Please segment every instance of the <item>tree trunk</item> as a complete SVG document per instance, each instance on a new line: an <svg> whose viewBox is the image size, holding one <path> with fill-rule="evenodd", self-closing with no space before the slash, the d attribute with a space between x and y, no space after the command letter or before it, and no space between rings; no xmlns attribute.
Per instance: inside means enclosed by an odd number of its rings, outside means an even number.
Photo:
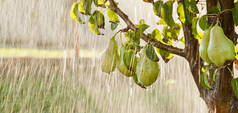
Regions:
<svg viewBox="0 0 238 113"><path fill-rule="evenodd" d="M231 65L226 68L222 69L218 72L217 71L216 78L216 82L213 86L214 89L209 91L205 91L207 92L203 97L207 104L210 111L208 112L213 113L230 113L232 97L232 93L231 81L233 77L232 78L231 73L229 69L232 69L232 65Z"/></svg>
<svg viewBox="0 0 238 113"><path fill-rule="evenodd" d="M197 84L201 97L202 98L203 98L206 103L209 110L209 113L238 113L237 110L238 101L234 100L235 99L233 95L232 87L231 85L232 75L230 71L232 70L232 65L227 66L227 67L222 69L217 72L216 77L216 83L212 84L212 88L211 90L207 90L203 88L202 87L198 81L199 81L200 70L201 68L199 54L198 55L199 51L197 46L195 47L194 47L190 54L192 54L193 58L189 57L187 59L189 62L191 71L196 84ZM234 103L233 112L229 112L233 109L231 109ZM195 38L194 42L196 42L195 45L198 44L198 43Z"/></svg>
<svg viewBox="0 0 238 113"><path fill-rule="evenodd" d="M202 63L199 57L199 52L196 39L194 39L190 42L194 42L189 46L191 46L189 51L188 49L189 55L185 58L188 60L192 74L200 92L201 98L203 98L206 103L209 110L209 113L238 113L238 108L237 110L238 103L237 99L235 99L232 89L231 81L233 77L232 74L233 69L233 65L232 64L226 67L219 70L216 74L216 82L213 84L211 84L212 88L211 90L207 90L203 89L199 83L198 85L198 80ZM225 35L229 37L231 40L235 41L237 40L233 37L234 29L234 25L233 21L232 14L231 12L226 12L221 15L220 21L224 31ZM220 3L222 10L226 9L230 9L234 7L234 0L220 0ZM216 7L217 5L218 0L206 0L208 10L212 8L212 7ZM210 24L214 21L213 18L209 18L209 22Z"/></svg>

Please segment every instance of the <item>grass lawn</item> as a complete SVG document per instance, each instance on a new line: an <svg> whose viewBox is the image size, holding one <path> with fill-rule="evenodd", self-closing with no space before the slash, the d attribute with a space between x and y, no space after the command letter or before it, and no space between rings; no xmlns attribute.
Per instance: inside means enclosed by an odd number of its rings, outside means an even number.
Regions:
<svg viewBox="0 0 238 113"><path fill-rule="evenodd" d="M21 48L0 48L0 57L32 57L49 58L56 58L73 57L74 55L74 51L73 49L69 50L43 50L37 49ZM80 53L80 57L87 58L95 57L99 57L102 52L103 51L97 50L93 50L81 49L79 55Z"/></svg>

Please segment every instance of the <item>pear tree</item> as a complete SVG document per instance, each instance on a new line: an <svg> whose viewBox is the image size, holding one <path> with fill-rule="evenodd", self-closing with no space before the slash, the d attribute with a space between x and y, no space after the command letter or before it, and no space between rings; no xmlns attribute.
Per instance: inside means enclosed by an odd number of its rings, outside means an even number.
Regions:
<svg viewBox="0 0 238 113"><path fill-rule="evenodd" d="M170 61L174 55L180 56L187 60L191 70L192 76L200 94L200 96L206 103L210 113L238 113L238 78L234 78L233 69L233 62L237 62L236 58L237 56L235 46L237 42L238 35L235 31L235 26L238 26L238 0L178 0L140 0L146 4L150 4L153 9L151 12L158 17L158 25L163 25L163 30L159 30L155 28L152 32L145 32L150 26L145 23L147 22L143 19L138 22L133 22L130 18L119 6L120 2L113 0L77 0L73 5L70 13L72 18L79 24L87 24L92 33L99 35L104 35L101 29L105 29L105 24L110 24L112 32L117 31L110 39L108 47L103 54L101 67L102 71L109 74L118 69L120 73L121 73L127 77L132 77L135 83L142 88L146 88L154 83L160 77L160 66L158 62L161 58L166 63ZM119 45L115 39L119 33L124 35L119 37L126 40ZM174 43L181 43L185 44L183 48L174 47ZM126 24L125 28L119 28L117 27L123 20ZM206 9L206 14L201 13L201 10L199 10L198 5ZM88 16L89 20L83 20L82 16ZM174 15L178 16L179 22L175 21ZM109 22L105 22L105 16L108 16ZM202 33L198 30L199 28L204 32ZM176 14L172 11L176 9ZM179 35L183 31L183 36ZM140 44L144 42L147 44Z"/></svg>

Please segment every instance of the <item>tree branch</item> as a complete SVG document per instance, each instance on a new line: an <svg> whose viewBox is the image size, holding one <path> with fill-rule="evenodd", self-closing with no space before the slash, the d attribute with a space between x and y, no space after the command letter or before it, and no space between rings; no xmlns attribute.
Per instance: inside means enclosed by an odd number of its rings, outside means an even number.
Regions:
<svg viewBox="0 0 238 113"><path fill-rule="evenodd" d="M238 35L234 30L233 35L233 39L236 41L233 43L237 44Z"/></svg>
<svg viewBox="0 0 238 113"><path fill-rule="evenodd" d="M194 38L194 36L192 32L192 25L191 20L189 21L190 18L187 16L193 16L195 17L196 15L190 13L186 7L185 1L183 0L179 1L183 3L183 5L185 16L185 23L182 23L183 30L185 39L185 51L186 55L185 57L189 63L190 69L191 70L194 81L201 95L202 96L203 96L202 89L203 89L201 85L200 84L200 78L199 78L201 66L201 61L199 53L199 45L198 40Z"/></svg>
<svg viewBox="0 0 238 113"><path fill-rule="evenodd" d="M147 35L143 33L142 35L142 39L147 42L154 42L151 44L156 47L167 51L174 54L184 57L185 57L185 53L183 49L178 48L168 45L166 45L156 40L151 38ZM110 3L113 8L113 9L124 21L131 30L136 31L138 29L132 22L124 12L120 9L119 9L114 1L115 0L109 0Z"/></svg>

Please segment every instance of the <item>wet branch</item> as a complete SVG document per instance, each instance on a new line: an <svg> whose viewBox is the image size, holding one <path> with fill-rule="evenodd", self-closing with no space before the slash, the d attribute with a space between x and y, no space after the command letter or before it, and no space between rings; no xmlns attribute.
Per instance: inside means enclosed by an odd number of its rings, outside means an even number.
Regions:
<svg viewBox="0 0 238 113"><path fill-rule="evenodd" d="M235 38L235 43L237 43L238 35L238 34L234 32L233 34L234 40Z"/></svg>
<svg viewBox="0 0 238 113"><path fill-rule="evenodd" d="M143 33L142 38L144 41L148 42L152 42L151 44L156 47L167 51L174 54L184 57L185 57L185 53L183 49L178 48L168 45L166 45L156 40L151 38L147 35ZM132 22L124 12L119 9L114 1L115 0L109 0L110 3L113 8L113 9L124 21L131 30L136 31L138 29Z"/></svg>

